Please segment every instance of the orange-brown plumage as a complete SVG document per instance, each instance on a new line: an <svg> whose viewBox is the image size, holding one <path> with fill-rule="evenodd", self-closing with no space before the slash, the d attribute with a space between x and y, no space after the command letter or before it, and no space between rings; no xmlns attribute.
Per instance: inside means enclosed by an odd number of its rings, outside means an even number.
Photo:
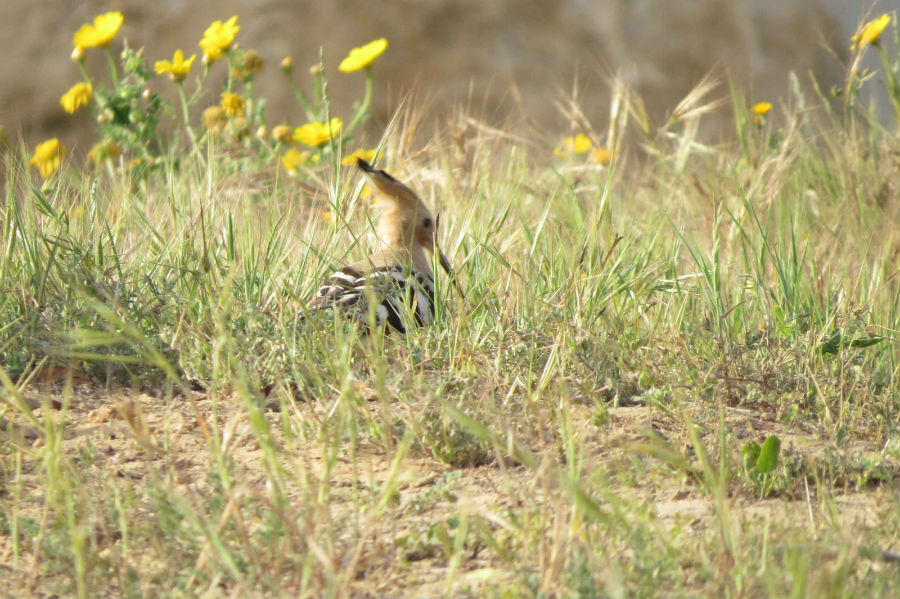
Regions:
<svg viewBox="0 0 900 599"><path fill-rule="evenodd" d="M382 212L376 225L376 233L381 248L367 258L336 271L319 290L311 306L313 310L331 307L348 310L353 308L361 317L367 290L374 292L380 301L376 308L376 314L379 324L387 324L399 330L405 330L404 322L410 322L403 314L409 310L416 325L430 324L434 313L434 276L429 255L436 252L442 268L451 275L449 262L437 246L436 236L438 224L420 198L407 186L383 170L376 169L360 158L356 164L365 174L379 200Z"/></svg>

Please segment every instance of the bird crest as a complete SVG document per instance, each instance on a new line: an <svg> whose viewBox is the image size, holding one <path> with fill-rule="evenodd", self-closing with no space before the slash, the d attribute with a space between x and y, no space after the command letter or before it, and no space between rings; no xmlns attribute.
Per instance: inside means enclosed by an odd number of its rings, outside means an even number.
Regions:
<svg viewBox="0 0 900 599"><path fill-rule="evenodd" d="M353 312L357 319L363 320L368 313L367 300L374 298L378 303L374 310L379 325L388 325L403 332L411 322L419 326L430 324L434 315L434 276L428 255L436 255L443 270L452 278L452 269L449 262L437 244L438 219L434 218L424 203L414 191L384 170L376 169L364 160L358 159L357 165L367 178L382 208L376 227L380 249L363 260L339 269L321 286L310 304L310 312L332 307L343 312Z"/></svg>

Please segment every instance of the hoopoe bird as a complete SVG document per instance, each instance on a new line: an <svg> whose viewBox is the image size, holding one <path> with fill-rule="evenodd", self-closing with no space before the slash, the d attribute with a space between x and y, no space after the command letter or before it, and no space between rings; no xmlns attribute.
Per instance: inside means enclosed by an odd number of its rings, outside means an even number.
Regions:
<svg viewBox="0 0 900 599"><path fill-rule="evenodd" d="M366 160L358 159L357 166L366 176L383 209L376 226L376 233L381 249L359 262L340 268L320 287L309 305L310 312L331 308L349 314L363 324L367 323L370 297L379 302L374 309L378 327L388 325L399 332L405 332L409 326L421 326L430 324L434 317L435 288L430 256L436 253L441 268L452 278L452 270L449 262L437 244L437 222L417 194L400 181L383 170L374 169Z"/></svg>

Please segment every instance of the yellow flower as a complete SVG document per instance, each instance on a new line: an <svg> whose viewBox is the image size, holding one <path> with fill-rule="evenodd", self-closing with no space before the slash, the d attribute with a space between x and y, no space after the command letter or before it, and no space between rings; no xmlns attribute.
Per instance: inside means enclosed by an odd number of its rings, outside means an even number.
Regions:
<svg viewBox="0 0 900 599"><path fill-rule="evenodd" d="M281 158L281 162L285 169L292 173L297 171L299 167L305 164L309 157L309 154L305 152L300 152L292 148L283 154Z"/></svg>
<svg viewBox="0 0 900 599"><path fill-rule="evenodd" d="M583 134L578 134L577 136L564 138L562 145L554 149L553 153L558 156L569 153L580 154L587 152L591 148L592 144L589 138Z"/></svg>
<svg viewBox="0 0 900 599"><path fill-rule="evenodd" d="M80 107L88 104L92 98L92 84L83 82L76 84L71 88L61 97L60 102L65 111L70 114L74 113Z"/></svg>
<svg viewBox="0 0 900 599"><path fill-rule="evenodd" d="M281 60L280 66L283 71L287 73L291 72L293 68L293 60L291 56L286 56Z"/></svg>
<svg viewBox="0 0 900 599"><path fill-rule="evenodd" d="M221 94L221 100L220 104L228 116L237 116L242 114L246 105L246 101L238 95L230 92L225 92Z"/></svg>
<svg viewBox="0 0 900 599"><path fill-rule="evenodd" d="M295 129L293 136L294 141L313 147L321 146L340 133L342 126L342 122L339 118L333 117L328 124L318 122L311 122Z"/></svg>
<svg viewBox="0 0 900 599"><path fill-rule="evenodd" d="M62 159L65 155L65 149L57 138L52 138L37 145L33 156L30 161L30 164L35 165L39 168L42 177L45 179L49 178L59 167Z"/></svg>
<svg viewBox="0 0 900 599"><path fill-rule="evenodd" d="M220 106L211 106L203 111L202 118L204 124L210 131L218 131L224 128L225 124L227 124L227 118L225 109Z"/></svg>
<svg viewBox="0 0 900 599"><path fill-rule="evenodd" d="M361 47L353 48L348 55L342 61L338 67L341 72L348 73L356 71L367 67L379 56L386 50L388 43L385 38L380 38L369 43Z"/></svg>
<svg viewBox="0 0 900 599"><path fill-rule="evenodd" d="M851 46L851 50L856 50L857 47L862 48L868 45L874 45L878 43L881 35L884 30L889 24L891 19L889 15L885 13L878 18L864 25L861 31L852 36L850 40L854 42Z"/></svg>
<svg viewBox="0 0 900 599"><path fill-rule="evenodd" d="M608 148L602 147L594 150L593 155L594 158L598 164L603 165L607 164L611 161L612 157L612 152Z"/></svg>
<svg viewBox="0 0 900 599"><path fill-rule="evenodd" d="M73 37L73 43L76 48L105 47L112 41L124 21L124 17L121 12L116 11L103 14L98 16L94 19L93 24L84 24L77 30Z"/></svg>
<svg viewBox="0 0 900 599"><path fill-rule="evenodd" d="M88 157L91 161L98 165L102 165L106 160L110 160L114 161L121 155L122 151L120 147L115 140L107 140L94 145L89 152Z"/></svg>
<svg viewBox="0 0 900 599"><path fill-rule="evenodd" d="M218 20L214 21L205 31L201 40L198 45L204 50L204 62L209 63L222 58L222 53L228 49L232 43L240 28L237 24L238 16L234 16L224 23Z"/></svg>
<svg viewBox="0 0 900 599"><path fill-rule="evenodd" d="M272 131L272 137L277 141L283 143L292 143L293 131L289 126L285 125L279 125L274 127Z"/></svg>
<svg viewBox="0 0 900 599"><path fill-rule="evenodd" d="M361 158L367 162L371 163L375 156L377 151L375 150L364 150L360 149L346 156L341 160L341 164L348 165L356 165L357 159Z"/></svg>
<svg viewBox="0 0 900 599"><path fill-rule="evenodd" d="M751 107L751 110L754 114L762 116L767 114L772 108L772 104L768 102L758 102Z"/></svg>
<svg viewBox="0 0 900 599"><path fill-rule="evenodd" d="M172 81L179 82L184 80L190 70L197 54L192 55L189 59L185 60L181 49L175 51L172 61L165 60L157 61L154 66L155 72L160 75L168 73Z"/></svg>

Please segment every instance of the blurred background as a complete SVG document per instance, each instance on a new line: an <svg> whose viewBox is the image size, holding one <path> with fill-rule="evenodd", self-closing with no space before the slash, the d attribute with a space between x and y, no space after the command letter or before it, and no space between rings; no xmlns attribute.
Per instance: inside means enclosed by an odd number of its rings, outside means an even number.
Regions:
<svg viewBox="0 0 900 599"><path fill-rule="evenodd" d="M0 123L14 136L19 129L30 143L51 135L83 150L89 143L90 115L84 111L67 116L58 99L80 76L70 57L73 31L104 11L122 10L126 20L112 47L118 52L124 39L131 47L144 47L146 64L171 57L176 48L203 56L196 43L212 20L239 16L239 44L260 51L267 66L257 85L257 95L267 98L269 125L284 121L296 127L305 119L294 105L278 64L288 54L294 58L295 76L308 86L308 67L317 62L321 45L326 59L330 95L338 115L349 115L349 104L362 96L363 73L339 74L336 66L351 48L386 36L391 46L374 64L376 87L372 125L378 132L411 90L430 122L440 124L461 107L485 121L499 123L526 115L536 125L557 132L569 126L559 107L560 100L572 97L576 81L578 100L590 120L601 127L606 120L609 75L618 74L642 97L651 116L660 120L705 74L730 75L752 102L766 100L776 103L788 92L788 73L793 70L804 83L812 72L825 89L841 83L849 52L849 39L861 19L899 8L900 0L858 2L844 0L465 0L221 0L214 3L195 0L120 1L4 0L0 9L5 58L0 64ZM88 68L99 75L106 71L102 52L89 53ZM169 82L161 77L157 83L161 91ZM213 66L224 73L223 62Z"/></svg>

